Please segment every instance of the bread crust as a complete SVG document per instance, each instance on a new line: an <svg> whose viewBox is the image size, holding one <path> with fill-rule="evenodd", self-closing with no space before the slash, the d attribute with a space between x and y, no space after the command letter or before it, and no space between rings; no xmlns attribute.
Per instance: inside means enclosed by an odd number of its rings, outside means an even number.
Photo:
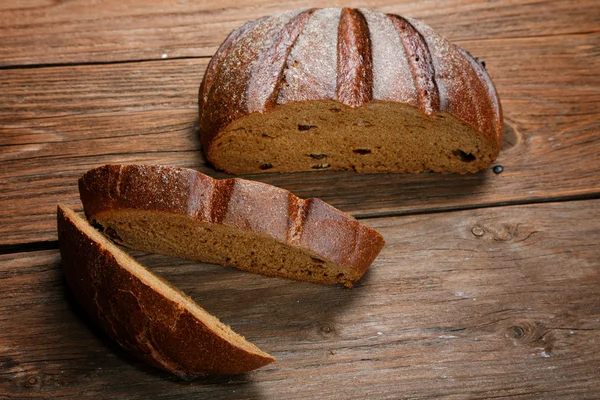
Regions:
<svg viewBox="0 0 600 400"><path fill-rule="evenodd" d="M224 225L271 238L283 244L304 250L334 264L343 266L356 281L364 274L386 243L381 235L352 217L317 199L302 200L286 190L262 183L237 178L217 180L193 170L168 166L146 165L106 165L87 172L79 180L80 194L86 216L92 223L101 216L122 210L140 210L176 214L188 217L198 222ZM348 283L345 279L339 282Z"/></svg>
<svg viewBox="0 0 600 400"><path fill-rule="evenodd" d="M239 336L233 341L218 325L224 326L213 317L204 317L193 310L196 306L180 292L173 288L165 290L152 283L147 276L152 275L154 280L161 280L150 272L140 273L138 269L145 269L68 208L58 204L57 223L62 264L67 282L76 300L93 319L115 340L127 351L150 364L186 379L205 374L239 374L261 367L274 361L273 357L263 352ZM127 265L137 264L133 269Z"/></svg>
<svg viewBox="0 0 600 400"><path fill-rule="evenodd" d="M375 102L397 102L409 105L421 111L424 117L448 114L474 129L489 142L490 152L495 160L501 146L503 125L501 108L495 88L484 68L465 51L434 32L431 28L413 19L366 9L328 8L295 11L260 19L251 26L247 24L232 33L230 37L218 51L207 72L200 96L200 132L205 155L214 165L229 172L236 172L227 168L227 163L218 159L221 134L236 120L255 113L267 113L278 106L296 102L336 100L340 105L356 108Z"/></svg>

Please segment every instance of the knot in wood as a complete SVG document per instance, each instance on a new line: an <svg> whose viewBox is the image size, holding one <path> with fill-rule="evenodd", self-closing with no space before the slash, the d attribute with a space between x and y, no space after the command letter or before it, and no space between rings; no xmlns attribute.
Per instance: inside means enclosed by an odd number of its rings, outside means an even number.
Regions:
<svg viewBox="0 0 600 400"><path fill-rule="evenodd" d="M323 337L329 337L336 336L337 332L335 327L330 325L323 325L318 328L318 334Z"/></svg>
<svg viewBox="0 0 600 400"><path fill-rule="evenodd" d="M521 338L524 334L524 329L519 326L512 326L508 328L507 333L508 336L513 338L517 339Z"/></svg>
<svg viewBox="0 0 600 400"><path fill-rule="evenodd" d="M538 349L543 351L543 357L549 357L554 347L556 338L552 330L547 328L543 323L525 320L520 320L518 321L514 321L506 328L505 336L510 339L513 339L515 344L519 343L519 344Z"/></svg>
<svg viewBox="0 0 600 400"><path fill-rule="evenodd" d="M478 237L479 237L483 236L485 232L484 229L478 226L475 227L471 229L472 233L472 234Z"/></svg>
<svg viewBox="0 0 600 400"><path fill-rule="evenodd" d="M39 381L38 377L34 376L30 376L27 380L27 385L32 386L33 386L37 385Z"/></svg>
<svg viewBox="0 0 600 400"><path fill-rule="evenodd" d="M506 337L513 339L517 339L523 342L529 342L533 340L538 330L538 324L527 320L521 320L515 321L506 329Z"/></svg>

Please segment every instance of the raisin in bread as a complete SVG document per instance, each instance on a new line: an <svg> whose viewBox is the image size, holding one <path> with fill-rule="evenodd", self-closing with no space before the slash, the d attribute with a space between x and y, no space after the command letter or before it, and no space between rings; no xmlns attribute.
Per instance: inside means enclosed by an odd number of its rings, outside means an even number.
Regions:
<svg viewBox="0 0 600 400"><path fill-rule="evenodd" d="M502 133L502 110L494 86L484 68L469 53L435 33L430 27L412 19L366 9L329 8L292 11L250 22L231 33L215 54L206 71L199 93L200 129L205 156L216 168L232 173L283 172L325 170L353 170L361 172L422 172L427 171L471 173L487 168L499 153Z"/></svg>
<svg viewBox="0 0 600 400"><path fill-rule="evenodd" d="M302 200L285 190L266 184L237 178L217 180L193 170L166 166L108 165L86 172L79 182L80 196L88 219L117 242L134 249L234 267L243 270L268 275L325 284L342 283L348 286L360 279L383 247L385 241L380 234L348 215L317 199Z"/></svg>
<svg viewBox="0 0 600 400"><path fill-rule="evenodd" d="M204 374L240 374L260 367L275 361L273 357L259 349L201 308L189 298L138 263L73 211L59 204L57 213L58 235L63 267L67 281L77 301L94 320L115 340L125 349L142 360L184 378L190 378Z"/></svg>

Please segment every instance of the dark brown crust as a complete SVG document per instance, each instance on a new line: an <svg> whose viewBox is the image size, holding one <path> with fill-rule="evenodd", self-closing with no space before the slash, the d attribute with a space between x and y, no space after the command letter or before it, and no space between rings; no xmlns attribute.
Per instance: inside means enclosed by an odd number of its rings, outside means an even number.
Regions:
<svg viewBox="0 0 600 400"><path fill-rule="evenodd" d="M278 32L269 48L262 53L258 61L254 72L250 77L247 90L248 108L248 113L257 112L263 112L275 106L284 80L284 70L289 53L295 42L315 10L314 8L302 12L288 22L283 29Z"/></svg>
<svg viewBox="0 0 600 400"><path fill-rule="evenodd" d="M249 232L266 235L282 243L304 249L362 276L386 243L379 233L365 226L350 216L317 199L301 200L288 191L267 184L235 178L219 181L193 170L166 166L118 165L106 165L87 172L79 181L79 189L86 216L93 222L97 215L114 211L130 209L165 212L189 216L198 221L225 225Z"/></svg>
<svg viewBox="0 0 600 400"><path fill-rule="evenodd" d="M244 115L247 108L245 103L246 99L243 95L246 89L247 81L250 73L248 69L251 64L258 56L256 49L248 48L248 42L257 39L260 35L256 35L253 33L269 23L269 18L263 17L250 26L245 32L239 34L235 31L231 33L236 39L236 44L242 44L242 51L237 46L222 52L223 56L216 64L217 68L210 70L212 83L201 90L205 93L202 97L208 100L200 103L200 111L202 115L200 119L200 131L205 132L221 129L234 120ZM203 148L207 149L211 138L207 135L201 136ZM214 107L215 99L218 99L219 107ZM234 73L228 74L228 72L236 69ZM237 51L236 55L232 54Z"/></svg>
<svg viewBox="0 0 600 400"><path fill-rule="evenodd" d="M433 63L436 74L436 81L440 94L440 109L453 115L475 128L484 136L489 138L497 154L500 148L502 137L502 115L500 110L493 105L499 103L496 92L488 89L485 81L481 79L480 74L487 75L485 71L473 65L472 61L465 51L436 34L431 28L415 20L410 20L413 27L421 34L431 51ZM489 98L492 93L494 98Z"/></svg>
<svg viewBox="0 0 600 400"><path fill-rule="evenodd" d="M479 78L474 72L471 65L466 57L462 57L458 62L461 68L461 75L464 85L468 88L468 92L472 94L468 99L474 119L472 119L472 125L482 132L490 133L494 132L494 122L493 118L486 118L489 114L490 105L479 101L476 99L487 98L487 91ZM460 52L459 48L456 49Z"/></svg>
<svg viewBox="0 0 600 400"><path fill-rule="evenodd" d="M419 107L424 114L430 115L440 110L440 100L438 88L435 79L435 72L430 52L428 47L422 35L405 19L397 15L389 14L388 16L394 25L404 47L411 70L418 97Z"/></svg>
<svg viewBox="0 0 600 400"><path fill-rule="evenodd" d="M377 256L383 247L385 241L377 232L354 219L340 212L318 198L312 198L305 201L303 212L299 214L302 219L296 223L302 227L301 233L293 243L297 246L309 249L314 252L335 263L348 266L360 271L362 276L371 263Z"/></svg>
<svg viewBox="0 0 600 400"><path fill-rule="evenodd" d="M202 104L200 123L200 131L205 132L215 132L225 127L234 120L248 113L248 102L247 92L250 79L256 69L255 65L264 50L270 48L275 35L292 19L300 12L296 11L269 17L263 17L254 24L239 28L244 32L238 33L234 31L235 45L223 53L218 62L218 68L211 72L213 75L211 88L202 90L207 93L205 97L210 100ZM201 135L202 143L206 150L214 138L210 135ZM218 99L219 107L214 107L215 99Z"/></svg>
<svg viewBox="0 0 600 400"><path fill-rule="evenodd" d="M373 78L371 41L366 20L358 9L343 8L338 28L338 38L337 47L338 55L336 95L339 102L348 106L356 108L372 100Z"/></svg>
<svg viewBox="0 0 600 400"><path fill-rule="evenodd" d="M252 28L237 34L240 38L235 47L237 51L229 51L230 42L225 43L228 62L219 62L220 68L200 112L200 130L205 153L211 162L219 150L211 147L230 123L254 112L265 112L278 105L299 101L334 100L352 107L358 107L372 101L394 101L387 90L386 98L377 98L372 89L374 79L372 66L377 61L381 68L379 74L408 76L404 79L396 80L394 90L408 100L406 104L418 107L426 117L439 111L449 113L490 139L494 150L490 152L494 158L500 148L502 131L502 112L496 91L486 71L475 63L468 54L437 34L430 28L412 19L365 10L361 12L355 9L313 9L284 17L274 16L262 20ZM371 30L364 12L383 16L391 21L401 39L398 44L388 42L386 48L401 45L407 51L399 50L406 58L409 68L397 68L393 74L388 70L396 65L373 59ZM267 72L255 68L258 64L256 60L262 59L261 64L268 65L270 51L277 54L271 75L280 77L279 83L257 84L248 93L249 82ZM289 57L283 68L289 68L299 61L298 68L312 73L296 72L294 84L287 85L283 80L285 74L278 75L284 48ZM319 51L312 51L312 47L338 49L337 65L328 66L335 61L319 59ZM319 27L303 29L293 41L290 36L281 42L286 44L279 49L277 42L289 32L298 33L301 23L310 25L318 16L320 20ZM300 60L290 60L300 41L311 43L310 48L303 53ZM337 25L337 38L324 34L322 27ZM418 98L415 102L410 98L415 90ZM332 68L337 70L334 78L329 72ZM386 35L379 35L380 40L385 40ZM328 92L331 87L335 88L335 93ZM386 57L380 52L378 57Z"/></svg>
<svg viewBox="0 0 600 400"><path fill-rule="evenodd" d="M251 30L260 22L269 17L264 17L258 20L246 22L242 27L231 32L219 48L208 65L199 91L199 105L201 111L204 104L207 99L215 77L222 65L223 61L230 53L244 35Z"/></svg>
<svg viewBox="0 0 600 400"><path fill-rule="evenodd" d="M503 111L494 85L489 76L481 64L477 62L471 54L465 50L459 47L456 47L470 64L472 69L478 77L477 84L482 85L489 100L489 107L487 111L488 115L483 115L482 118L487 123L491 124L491 127L486 127L485 130L492 130L496 135L496 141L499 147L502 140L503 126Z"/></svg>
<svg viewBox="0 0 600 400"><path fill-rule="evenodd" d="M210 323L196 317L188 307L154 288L139 275L125 268L121 260L128 257L125 253L96 232L94 228L71 210L59 205L57 212L58 235L63 267L68 284L76 300L95 321L116 341L129 352L150 364L186 379L205 374L237 374L247 372L272 362L275 359L257 349L249 351L233 343L210 327ZM130 263L136 262L131 258Z"/></svg>

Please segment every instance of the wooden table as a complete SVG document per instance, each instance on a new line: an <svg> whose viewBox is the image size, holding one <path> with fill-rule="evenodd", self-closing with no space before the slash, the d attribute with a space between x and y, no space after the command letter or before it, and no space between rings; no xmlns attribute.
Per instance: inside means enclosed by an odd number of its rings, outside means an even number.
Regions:
<svg viewBox="0 0 600 400"><path fill-rule="evenodd" d="M326 172L245 176L287 188L302 197L319 197L381 231L388 243L363 280L351 290L263 277L217 266L139 253L139 259L189 294L198 303L279 360L275 363L243 376L203 378L186 383L133 359L93 326L73 302L63 278L56 239L55 210L59 201L80 210L76 179L86 170L107 163L162 163L194 168L216 177L225 177L208 166L200 148L197 120L197 90L210 57L229 32L247 20L284 10L322 5L316 1L146 1L131 0L59 2L5 0L0 5L0 398L192 398L355 399L443 397L454 398L600 398L600 3L593 1L408 1L330 2L334 5L365 6L416 17L483 60L498 89L505 114L505 142L497 163L505 168L499 176L489 170L473 175L366 175Z"/></svg>

